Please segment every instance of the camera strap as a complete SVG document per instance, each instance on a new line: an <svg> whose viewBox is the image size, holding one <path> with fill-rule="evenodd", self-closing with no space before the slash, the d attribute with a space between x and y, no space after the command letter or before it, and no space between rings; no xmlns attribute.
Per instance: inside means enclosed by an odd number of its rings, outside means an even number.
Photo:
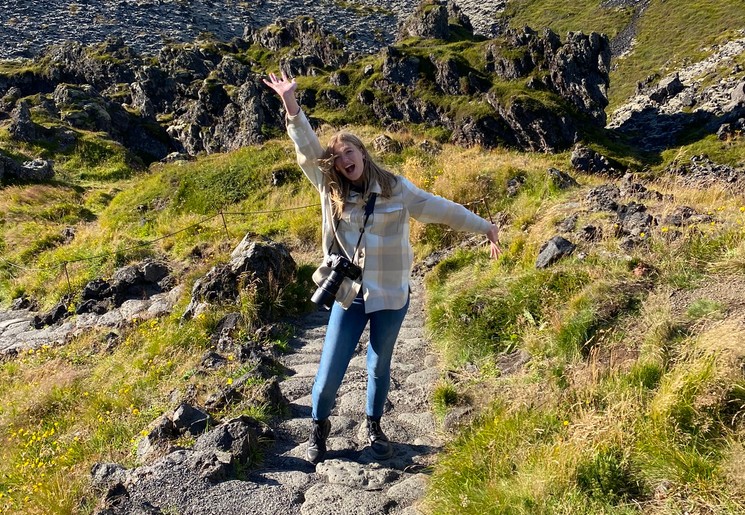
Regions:
<svg viewBox="0 0 745 515"><path fill-rule="evenodd" d="M370 195L365 205L365 216L358 240L351 257L347 255L347 258L354 263L356 260L357 255L365 230L369 217L372 215L377 197L377 193L372 192ZM342 252L344 252L343 247L338 237L337 230L341 220L338 220L334 227L334 234L337 244Z"/></svg>

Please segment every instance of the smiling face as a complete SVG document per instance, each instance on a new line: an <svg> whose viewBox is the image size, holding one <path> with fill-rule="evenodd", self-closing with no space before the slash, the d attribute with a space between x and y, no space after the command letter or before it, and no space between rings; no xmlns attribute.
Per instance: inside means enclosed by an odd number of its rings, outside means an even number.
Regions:
<svg viewBox="0 0 745 515"><path fill-rule="evenodd" d="M333 153L335 157L334 166L338 173L357 186L362 186L364 183L364 173L365 157L361 149L352 143L344 141L340 139L333 146Z"/></svg>

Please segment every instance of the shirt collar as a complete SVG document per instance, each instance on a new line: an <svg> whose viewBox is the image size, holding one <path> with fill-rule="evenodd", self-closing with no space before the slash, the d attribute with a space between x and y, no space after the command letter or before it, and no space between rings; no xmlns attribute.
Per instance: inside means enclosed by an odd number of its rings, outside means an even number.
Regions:
<svg viewBox="0 0 745 515"><path fill-rule="evenodd" d="M377 181L375 181L370 185L369 193L375 193L379 195L382 193L382 189ZM348 196L349 200L358 200L362 196L362 192L360 192L350 188Z"/></svg>

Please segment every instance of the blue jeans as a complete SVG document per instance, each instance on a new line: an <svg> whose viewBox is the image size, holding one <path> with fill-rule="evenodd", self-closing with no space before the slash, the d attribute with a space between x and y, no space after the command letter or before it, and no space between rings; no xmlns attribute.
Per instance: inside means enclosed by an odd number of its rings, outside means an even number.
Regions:
<svg viewBox="0 0 745 515"><path fill-rule="evenodd" d="M370 313L365 313L364 301L361 295L355 299L347 311L335 302L332 307L318 370L315 379L312 390L312 416L314 420L322 420L328 418L334 405L337 392L340 386L356 347L368 321L370 322L370 341L367 347L367 370L368 374L366 412L368 416L377 417L382 416L390 384L390 368L393 349L409 305L409 301L399 310L382 310Z"/></svg>

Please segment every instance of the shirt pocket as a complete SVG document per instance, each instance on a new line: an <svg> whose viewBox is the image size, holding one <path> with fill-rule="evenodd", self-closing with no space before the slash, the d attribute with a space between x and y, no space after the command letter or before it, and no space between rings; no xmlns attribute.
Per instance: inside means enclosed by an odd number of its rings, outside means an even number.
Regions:
<svg viewBox="0 0 745 515"><path fill-rule="evenodd" d="M402 229L402 224L404 220L405 212L403 203L399 202L386 202L379 206L377 204L374 208L369 227L369 231L374 234L384 237L400 234Z"/></svg>

